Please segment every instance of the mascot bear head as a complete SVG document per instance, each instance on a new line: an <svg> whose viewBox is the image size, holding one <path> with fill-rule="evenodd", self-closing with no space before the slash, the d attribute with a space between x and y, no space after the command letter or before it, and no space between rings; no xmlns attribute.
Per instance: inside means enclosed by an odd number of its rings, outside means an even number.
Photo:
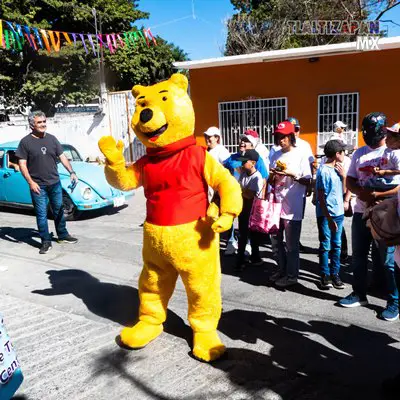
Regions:
<svg viewBox="0 0 400 400"><path fill-rule="evenodd" d="M161 148L193 135L195 118L192 103L187 93L188 85L188 80L183 74L175 73L169 79L150 86L135 85L131 91L136 100L136 107L135 112L132 118L132 127L135 133L142 143L148 148Z"/></svg>

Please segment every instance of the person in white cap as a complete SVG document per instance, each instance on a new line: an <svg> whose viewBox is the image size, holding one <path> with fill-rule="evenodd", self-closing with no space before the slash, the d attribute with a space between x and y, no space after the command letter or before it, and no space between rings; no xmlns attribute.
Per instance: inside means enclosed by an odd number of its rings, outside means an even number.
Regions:
<svg viewBox="0 0 400 400"><path fill-rule="evenodd" d="M347 144L347 140L345 132L345 128L348 126L341 121L336 121L333 125L333 130L334 134L330 137L330 140L339 140L343 142L345 144Z"/></svg>
<svg viewBox="0 0 400 400"><path fill-rule="evenodd" d="M222 145L222 139L220 130L216 127L210 127L204 133L205 140L207 145L208 153L221 164L229 158L230 154L226 147Z"/></svg>

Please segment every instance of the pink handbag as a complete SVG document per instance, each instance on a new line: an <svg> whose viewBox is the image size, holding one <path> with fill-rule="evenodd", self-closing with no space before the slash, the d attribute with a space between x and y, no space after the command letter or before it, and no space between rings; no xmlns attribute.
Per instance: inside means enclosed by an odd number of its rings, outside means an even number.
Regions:
<svg viewBox="0 0 400 400"><path fill-rule="evenodd" d="M282 204L276 200L275 194L272 192L267 195L267 199L263 199L255 198L253 202L252 209L250 214L249 223L249 229L253 231L264 233L274 234L279 231L280 219Z"/></svg>

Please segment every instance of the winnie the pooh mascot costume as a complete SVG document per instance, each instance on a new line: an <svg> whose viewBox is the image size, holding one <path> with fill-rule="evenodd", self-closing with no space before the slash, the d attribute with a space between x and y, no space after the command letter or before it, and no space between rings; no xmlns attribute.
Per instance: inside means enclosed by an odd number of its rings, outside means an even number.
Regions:
<svg viewBox="0 0 400 400"><path fill-rule="evenodd" d="M111 185L122 190L129 190L143 186L146 199L147 216L144 225L143 258L144 264L139 281L139 322L132 327L124 328L120 335L121 342L131 348L142 348L162 333L167 313L167 307L179 274L184 284L188 299L188 318L193 331L193 355L198 359L208 362L218 358L226 351L217 333L217 327L221 314L221 294L220 290L221 276L219 252L219 233L228 230L242 209L242 199L240 186L227 170L211 157L204 148L196 145L194 134L194 109L187 93L188 79L182 74L173 74L169 79L148 87L137 85L131 90L136 100L136 108L132 120L132 127L137 136L146 147L147 154L129 167L125 167L122 142L117 143L111 136L100 138L99 146L106 158L105 175ZM208 185L220 194L220 210L214 218L207 217L208 203Z"/></svg>

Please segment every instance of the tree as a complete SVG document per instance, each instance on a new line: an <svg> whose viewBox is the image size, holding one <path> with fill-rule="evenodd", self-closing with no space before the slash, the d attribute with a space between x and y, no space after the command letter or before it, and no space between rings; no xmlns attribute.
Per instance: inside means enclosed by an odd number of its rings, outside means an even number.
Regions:
<svg viewBox="0 0 400 400"><path fill-rule="evenodd" d="M78 37L77 46L62 46L59 52L48 53L45 49L37 51L32 50L26 41L22 51L0 49L0 96L4 96L8 105L34 102L37 107L47 112L54 110L54 105L62 101L75 104L90 101L99 95L99 60L94 56L91 46L86 41L88 55ZM96 9L103 34L139 30L132 27L133 23L148 17L148 13L140 11L135 0L74 0L67 2L60 0L23 0L15 1L9 0L0 2L0 19L34 27L59 31L92 33L94 38L95 29L92 8ZM135 45L118 49L113 55L105 47L104 51L104 60L107 87L117 90L130 89L135 83L151 83L172 73L172 61L187 59L187 55L180 49L156 36L157 45L148 47L143 40L137 41Z"/></svg>
<svg viewBox="0 0 400 400"><path fill-rule="evenodd" d="M375 19L381 19L385 12L400 4L400 0L331 0L327 1L313 0L231 0L236 12L227 22L228 34L225 49L225 55L233 55L288 48L328 44L355 40L355 35L330 35L326 34L312 35L303 35L293 34L289 28L291 21L340 20L351 20L364 21L371 15L376 15Z"/></svg>

